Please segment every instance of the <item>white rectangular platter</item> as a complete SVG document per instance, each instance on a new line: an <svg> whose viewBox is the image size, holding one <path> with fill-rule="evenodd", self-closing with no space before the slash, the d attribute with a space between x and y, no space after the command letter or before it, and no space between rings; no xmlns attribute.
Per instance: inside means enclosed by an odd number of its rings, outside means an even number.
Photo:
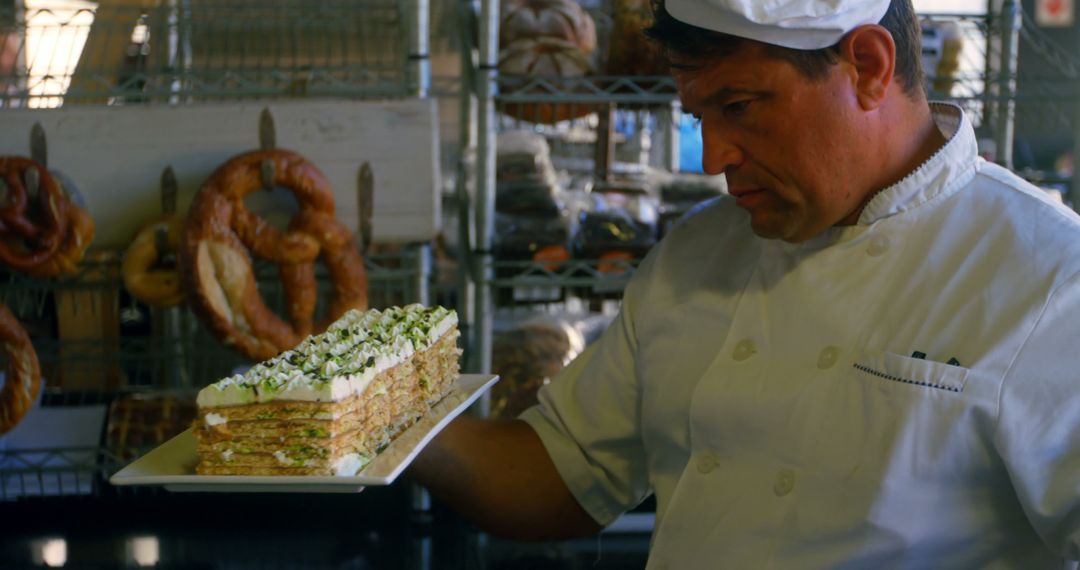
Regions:
<svg viewBox="0 0 1080 570"><path fill-rule="evenodd" d="M499 379L497 375L475 375L465 374L458 379L448 395L433 407L431 412L404 431L356 476L205 476L194 473L198 462L195 437L189 429L149 452L114 474L109 482L116 486L139 485L163 486L168 490L176 492L274 492L307 493L358 492L367 486L390 485L431 440L453 419L475 401Z"/></svg>

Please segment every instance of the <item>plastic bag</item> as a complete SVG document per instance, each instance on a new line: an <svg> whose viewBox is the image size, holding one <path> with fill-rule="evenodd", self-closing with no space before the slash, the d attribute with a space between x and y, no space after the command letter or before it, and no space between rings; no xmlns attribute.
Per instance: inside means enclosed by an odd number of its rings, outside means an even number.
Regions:
<svg viewBox="0 0 1080 570"><path fill-rule="evenodd" d="M496 336L493 341L492 370L501 376L501 381L493 386L491 394L491 417L510 420L537 403L537 392L544 385L548 383L574 358L585 349L585 337L572 320L556 317L540 317L525 322Z"/></svg>

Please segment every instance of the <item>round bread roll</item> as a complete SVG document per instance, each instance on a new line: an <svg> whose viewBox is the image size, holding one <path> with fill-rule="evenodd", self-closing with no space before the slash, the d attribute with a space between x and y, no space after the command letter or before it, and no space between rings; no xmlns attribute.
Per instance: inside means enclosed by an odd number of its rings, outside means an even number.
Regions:
<svg viewBox="0 0 1080 570"><path fill-rule="evenodd" d="M500 27L500 48L505 48L515 41L522 39L537 39L547 37L566 41L574 45L586 56L595 50L597 38L594 20L578 3L572 0L504 0L501 8L502 20Z"/></svg>
<svg viewBox="0 0 1080 570"><path fill-rule="evenodd" d="M0 389L0 434L6 433L18 424L35 402L41 390L41 380L38 360L28 335L19 322L4 305L0 305L0 342L7 359L3 389Z"/></svg>
<svg viewBox="0 0 1080 570"><path fill-rule="evenodd" d="M125 252L122 265L122 273L125 287L133 297L149 305L163 308L175 306L183 302L185 295L181 285L180 273L175 262L170 266L162 265L162 259L177 251L183 224L182 219L178 215L153 221L141 228ZM166 251L159 251L156 234L163 231L167 237L165 241Z"/></svg>
<svg viewBox="0 0 1080 570"><path fill-rule="evenodd" d="M549 37L517 39L501 51L498 65L499 73L530 81L536 76L569 78L586 76L590 70L589 62L582 51L575 45L565 40ZM500 107L501 112L518 119L531 122L549 124L581 117L596 110L591 104L509 103ZM514 77L501 80L500 89L504 92L517 92L519 86L513 83Z"/></svg>

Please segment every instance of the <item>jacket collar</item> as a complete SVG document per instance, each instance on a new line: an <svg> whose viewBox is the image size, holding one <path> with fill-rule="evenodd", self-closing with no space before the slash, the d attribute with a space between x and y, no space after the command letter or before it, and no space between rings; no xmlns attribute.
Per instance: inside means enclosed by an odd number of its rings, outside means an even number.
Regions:
<svg viewBox="0 0 1080 570"><path fill-rule="evenodd" d="M930 103L934 122L948 141L934 155L899 182L882 190L869 201L859 217L858 225L869 225L877 221L917 207L937 197L951 192L969 181L978 157L977 143L973 127L961 108L952 103Z"/></svg>

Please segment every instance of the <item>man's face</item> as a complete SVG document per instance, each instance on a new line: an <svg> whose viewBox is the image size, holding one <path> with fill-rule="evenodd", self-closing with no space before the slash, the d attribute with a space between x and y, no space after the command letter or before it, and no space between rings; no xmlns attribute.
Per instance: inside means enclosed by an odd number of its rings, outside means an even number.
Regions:
<svg viewBox="0 0 1080 570"><path fill-rule="evenodd" d="M737 204L750 213L753 231L760 236L799 243L834 225L854 223L869 189L864 188L868 169L859 155L874 151L855 96L851 68L844 63L831 66L825 77L810 81L786 61L769 56L763 43L747 42L733 54L692 69L676 69L674 73L685 110L701 120L704 170L710 174L726 173L730 193L737 199Z"/></svg>

